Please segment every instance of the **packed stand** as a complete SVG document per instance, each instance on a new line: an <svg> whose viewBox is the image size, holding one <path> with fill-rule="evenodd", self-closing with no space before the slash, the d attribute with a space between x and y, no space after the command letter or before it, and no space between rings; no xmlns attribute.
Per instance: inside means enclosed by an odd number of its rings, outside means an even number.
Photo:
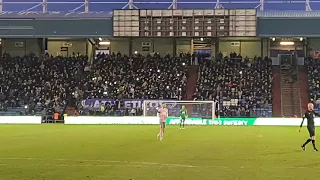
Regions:
<svg viewBox="0 0 320 180"><path fill-rule="evenodd" d="M315 60L312 58L310 58L305 61L308 69L308 78L309 90L309 94L310 100L314 102L315 104L315 109L320 110L320 64L319 60Z"/></svg>
<svg viewBox="0 0 320 180"><path fill-rule="evenodd" d="M87 62L87 57L83 56L73 57L68 58L43 56L39 58L33 55L22 57L13 57L8 54L4 54L1 58L0 63L0 72L1 76L0 81L0 111L7 112L11 110L19 110L19 114L35 114L36 112L48 110L58 112L62 112L65 107L69 92L70 87L74 87L78 86L80 81L77 76L79 73L81 68L85 66Z"/></svg>
<svg viewBox="0 0 320 180"><path fill-rule="evenodd" d="M226 117L235 117L239 116L246 117L271 116L271 112L272 94L271 90L272 82L271 59L256 57L251 60L247 57L243 58L235 53L231 53L229 57L223 57L220 52L215 59L203 58L199 61L200 65L198 84L193 98L199 100L214 100L219 101L219 106L220 112L216 112L221 116Z"/></svg>
<svg viewBox="0 0 320 180"><path fill-rule="evenodd" d="M123 56L119 53L110 55L99 54L91 65L88 61L88 57L84 56L76 55L69 57L52 57L48 56L36 57L33 55L22 57L13 57L8 54L4 54L0 61L0 111L5 112L13 108L21 110L23 114L30 114L50 108L55 112L63 112L67 105L76 106L81 112L86 113L83 107L83 99L107 99L118 100L119 104L107 103L95 110L96 111L104 110L102 114L108 113L113 115L121 106L121 100L126 99L183 99L185 96L188 66L190 62L190 55L181 54L180 57L160 56L156 54L152 56L146 56L136 55L132 57ZM126 114L142 114L142 109L126 109Z"/></svg>
<svg viewBox="0 0 320 180"><path fill-rule="evenodd" d="M85 93L82 99L113 99L117 100L134 99L173 99L180 100L185 98L188 66L190 63L190 55L182 54L178 57L170 57L169 55L162 57L157 54L145 56L142 56L138 54L131 57L123 56L119 53L117 54L108 55L102 54L98 55L92 66L88 71L83 89ZM110 107L110 103L106 103L107 110L113 112L122 107L121 102L118 102L121 104ZM129 112L125 112L125 114L136 114L135 111L142 113L141 107L140 107Z"/></svg>
<svg viewBox="0 0 320 180"><path fill-rule="evenodd" d="M95 93L88 94L88 97L101 98L135 99L176 99L178 100L184 98L186 81L187 79L187 71L189 63L189 58L172 57L168 56L162 57L156 54L152 56L146 56L136 55L132 57L122 56L119 54L115 55L98 55L92 67L92 70L87 79L87 86L84 87L85 90L90 91Z"/></svg>

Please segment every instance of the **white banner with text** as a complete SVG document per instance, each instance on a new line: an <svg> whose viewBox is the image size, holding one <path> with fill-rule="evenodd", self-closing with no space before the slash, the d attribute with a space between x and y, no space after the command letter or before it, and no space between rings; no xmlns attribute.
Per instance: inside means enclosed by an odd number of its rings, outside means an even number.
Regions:
<svg viewBox="0 0 320 180"><path fill-rule="evenodd" d="M41 124L41 118L42 120L41 116L0 116L0 124Z"/></svg>

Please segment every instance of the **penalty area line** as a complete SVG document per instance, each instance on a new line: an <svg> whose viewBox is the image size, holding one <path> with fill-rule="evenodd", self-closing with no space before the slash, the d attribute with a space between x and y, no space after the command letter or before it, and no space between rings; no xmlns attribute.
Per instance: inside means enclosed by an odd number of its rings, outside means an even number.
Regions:
<svg viewBox="0 0 320 180"><path fill-rule="evenodd" d="M0 157L1 160L15 160L36 161L52 161L77 162L81 163L82 162L89 162L106 163L110 163L108 164L100 164L100 166L114 166L118 164L118 167L120 163L120 166L149 166L154 165L152 166L173 167L191 168L195 168L200 166L187 165L183 164L171 164L165 163L145 162L141 162L129 161L101 160L97 160L91 159L93 160L85 159L64 159L58 158L60 159L33 158L29 157L13 158L4 158ZM96 165L92 164L92 166L99 166L99 164ZM90 163L89 166L91 166ZM82 165L85 166L87 165Z"/></svg>
<svg viewBox="0 0 320 180"><path fill-rule="evenodd" d="M246 167L242 166L238 167L218 165L200 166L181 164L156 163L154 162L146 162L124 161L109 160L85 159L66 159L60 158L58 159L40 158L24 157L10 158L0 157L0 160L10 160L15 161L13 160L21 161L59 161L62 163L60 164L50 164L46 162L45 162L43 164L39 163L37 164L39 165L51 166L60 167L113 167L119 166L136 167L146 167L150 166L161 167L190 168L204 168L237 169L252 169L252 167ZM308 169L311 167L305 166L280 166L266 167L260 166L262 167L257 167L254 169ZM4 164L5 163L0 163L0 167L1 166L13 165L8 163ZM66 162L71 163L71 162L75 163L79 163L77 164L66 164ZM314 166L313 169L320 169L320 167ZM96 164L93 163L98 163Z"/></svg>

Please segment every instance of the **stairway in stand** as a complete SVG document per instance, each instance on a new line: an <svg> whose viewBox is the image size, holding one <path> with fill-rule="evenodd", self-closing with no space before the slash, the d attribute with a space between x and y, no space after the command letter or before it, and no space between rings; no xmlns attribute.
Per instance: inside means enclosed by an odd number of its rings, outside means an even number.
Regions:
<svg viewBox="0 0 320 180"><path fill-rule="evenodd" d="M309 103L309 96L308 89L309 91L308 78L308 74L306 67L302 66L299 69L299 80L300 90L301 102L301 106L302 112L305 112L307 109L307 103Z"/></svg>
<svg viewBox="0 0 320 180"><path fill-rule="evenodd" d="M282 116L281 103L281 80L280 67L278 66L273 66L272 71L273 78L272 85L272 107L273 117L280 117Z"/></svg>
<svg viewBox="0 0 320 180"><path fill-rule="evenodd" d="M189 67L188 72L188 78L186 88L186 100L193 100L193 96L196 90L196 87L198 78L198 74L199 66L197 65L193 65Z"/></svg>
<svg viewBox="0 0 320 180"><path fill-rule="evenodd" d="M299 116L301 115L300 91L299 82L300 81L296 81L292 83L287 81L290 77L290 76L286 70L281 70L281 100L282 108L281 106L282 111L282 115L286 117L291 117L295 114Z"/></svg>
<svg viewBox="0 0 320 180"><path fill-rule="evenodd" d="M186 100L192 101L193 100L193 96L196 90L196 88L198 77L199 66L197 65L193 65L189 67L188 72L188 78L186 88ZM186 108L188 111L190 117L193 111L193 106L191 105L186 105Z"/></svg>

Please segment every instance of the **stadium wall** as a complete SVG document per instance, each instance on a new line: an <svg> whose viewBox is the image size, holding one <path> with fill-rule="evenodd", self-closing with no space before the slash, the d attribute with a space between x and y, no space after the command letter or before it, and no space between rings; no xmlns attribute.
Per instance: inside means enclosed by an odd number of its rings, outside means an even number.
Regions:
<svg viewBox="0 0 320 180"><path fill-rule="evenodd" d="M23 56L27 54L34 53L38 56L44 51L41 47L42 47L42 39L30 38L21 39L21 38L10 39L4 38L1 43L2 43L2 51L5 52L9 53L16 56Z"/></svg>
<svg viewBox="0 0 320 180"><path fill-rule="evenodd" d="M187 38L180 38L178 41L177 39L176 46L177 44L176 49L176 54L178 54L182 52L182 53L186 53L191 52L192 48L191 39Z"/></svg>
<svg viewBox="0 0 320 180"><path fill-rule="evenodd" d="M13 38L7 39L9 38L6 38L2 39L2 52L6 52L16 56L23 56L32 53L36 54L38 56L44 52L45 48L45 43L44 38ZM79 39L71 39L53 38L49 38L47 42L47 49L49 54L55 56L60 55L62 51L61 52L61 48L65 46L66 43L70 45L67 51L64 51L65 55L70 55L74 52L75 53L79 53L83 55L85 54L92 55L92 50L93 48L91 44L85 38Z"/></svg>
<svg viewBox="0 0 320 180"><path fill-rule="evenodd" d="M270 39L268 38L262 38L261 41L261 56L264 57L270 57Z"/></svg>
<svg viewBox="0 0 320 180"><path fill-rule="evenodd" d="M111 44L110 48L111 52L118 53L116 52L120 52L124 54L128 54L133 53L128 51L130 51L129 46L130 48L130 42L129 38L114 38L112 39L111 40Z"/></svg>
<svg viewBox="0 0 320 180"><path fill-rule="evenodd" d="M258 36L263 37L318 37L320 36L320 32L318 30L320 26L320 19L318 18L307 18L293 17L291 18L259 18L257 28Z"/></svg>
<svg viewBox="0 0 320 180"><path fill-rule="evenodd" d="M193 52L194 50L192 38L111 38L111 52L116 53L120 51L124 54L128 54L132 53L136 51L144 55L153 52L157 52L161 54L178 54L182 52L184 53ZM231 52L235 52L244 56L252 57L257 56L266 56L268 51L268 41L266 40L263 41L259 38L221 38L217 40L213 38L212 40L211 49L213 56L218 52L215 51L220 51L227 55ZM142 46L143 43L147 43L151 45L147 48ZM232 45L234 42L239 42L237 46ZM130 51L130 46L132 48Z"/></svg>
<svg viewBox="0 0 320 180"><path fill-rule="evenodd" d="M63 47L63 44L67 43L71 45L72 46L68 47L68 51L65 53L69 53L67 54L70 55L74 52L74 53L78 53L83 54L81 55L87 54L87 49L90 49L88 48L87 47L87 40L83 38L84 39L56 39L50 38L48 41L48 53L53 55L54 56L58 56L61 51L61 47Z"/></svg>
<svg viewBox="0 0 320 180"><path fill-rule="evenodd" d="M309 47L308 49L309 49L308 55L312 56L314 55L314 51L320 51L320 38L308 38L307 41L307 43Z"/></svg>
<svg viewBox="0 0 320 180"><path fill-rule="evenodd" d="M253 57L256 56L261 56L263 51L262 48L263 48L262 41L261 39L255 38L222 38L218 40L219 44L219 51L223 52L223 54L228 55L231 53L229 52L237 52L235 53L240 54L243 56ZM239 42L239 46L233 46L230 44L234 42Z"/></svg>
<svg viewBox="0 0 320 180"><path fill-rule="evenodd" d="M43 19L39 18L28 18L22 17L19 19L0 19L0 36L6 38L18 38L27 37L31 38L58 37L63 37L67 38L71 37L75 38L84 37L82 38L97 37L111 37L113 34L112 18L94 19L70 18L47 18Z"/></svg>
<svg viewBox="0 0 320 180"><path fill-rule="evenodd" d="M184 53L191 52L191 38L187 39L181 39L177 38L175 42L173 38L120 38L114 38L112 39L111 40L111 52L112 52L116 53L120 51L124 54L128 54L132 53L136 51L143 55L148 54L152 52L157 52L161 54L170 54L184 52ZM142 43L146 43L145 42L149 43L151 47L145 48L142 47ZM130 43L132 43L132 52L130 52Z"/></svg>

